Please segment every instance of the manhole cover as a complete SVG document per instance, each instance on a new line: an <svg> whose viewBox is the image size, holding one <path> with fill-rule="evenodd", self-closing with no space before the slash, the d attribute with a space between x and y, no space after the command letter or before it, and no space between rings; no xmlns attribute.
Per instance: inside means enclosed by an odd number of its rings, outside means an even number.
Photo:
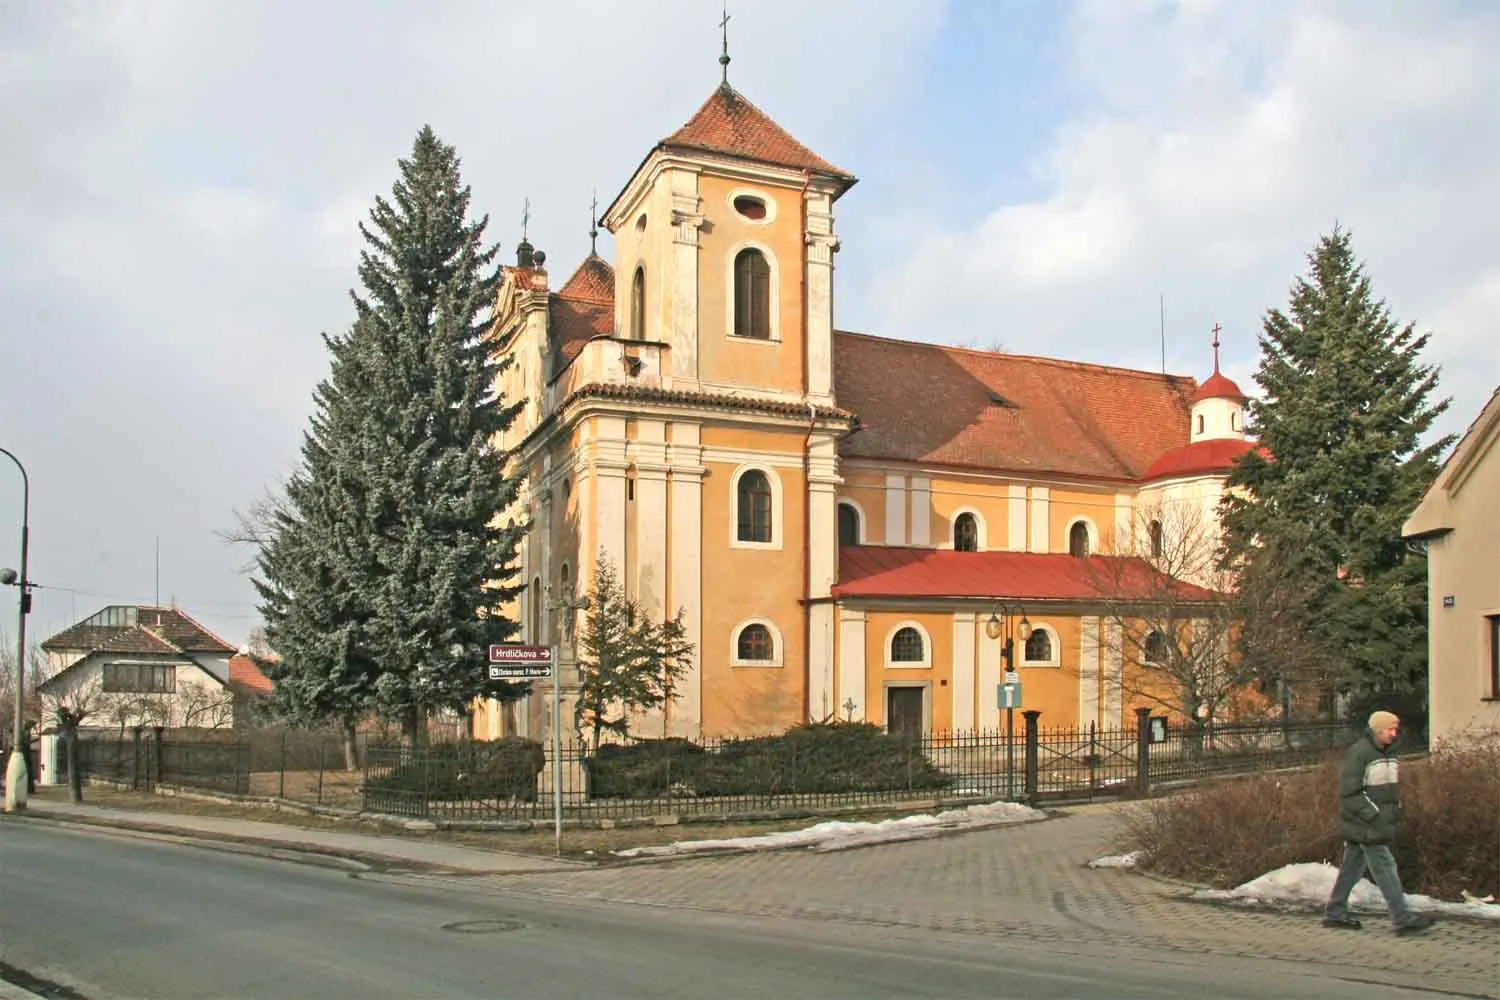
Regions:
<svg viewBox="0 0 1500 1000"><path fill-rule="evenodd" d="M525 928L524 922L513 920L472 920L448 923L442 926L442 930L453 933L474 934L485 934L511 932Z"/></svg>

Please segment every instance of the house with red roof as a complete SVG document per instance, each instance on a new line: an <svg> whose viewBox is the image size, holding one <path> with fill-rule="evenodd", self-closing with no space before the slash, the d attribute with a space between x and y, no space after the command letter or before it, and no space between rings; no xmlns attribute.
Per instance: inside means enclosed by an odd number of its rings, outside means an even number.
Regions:
<svg viewBox="0 0 1500 1000"><path fill-rule="evenodd" d="M634 726L636 733L693 737L760 734L812 719L866 720L901 730L966 730L995 727L1006 639L1026 623L1011 661L1044 725L1122 724L1133 706L1125 679L1152 666L1131 656L1106 606L1162 599L1209 605L1221 598L1205 574L1164 572L1162 558L1182 526L1198 525L1207 546L1217 538L1216 506L1233 462L1248 449L1241 390L1214 366L1208 379L906 341L835 327L835 209L857 179L794 138L725 80L682 128L653 145L598 220L615 237L612 261L593 252L554 290L543 253L523 240L499 290L491 340L511 361L499 389L524 409L501 443L526 479L514 516L533 525L521 554L528 587L513 608L526 642L560 645L565 720L577 676L548 596L588 589L601 556L617 567L629 593L656 616L683 612L696 657L674 704ZM546 734L547 682L517 706L479 705L474 735Z"/></svg>
<svg viewBox="0 0 1500 1000"><path fill-rule="evenodd" d="M41 647L47 659L47 676L37 688L45 700L89 711L83 729L122 729L138 725L203 728L230 728L248 709L249 700L269 693L271 685L257 659L229 644L179 608L113 604L42 642Z"/></svg>

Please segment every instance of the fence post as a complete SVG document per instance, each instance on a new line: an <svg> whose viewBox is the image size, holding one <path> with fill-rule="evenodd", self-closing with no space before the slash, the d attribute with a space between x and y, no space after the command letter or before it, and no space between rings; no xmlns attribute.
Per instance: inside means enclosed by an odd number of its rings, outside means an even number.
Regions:
<svg viewBox="0 0 1500 1000"><path fill-rule="evenodd" d="M163 739L163 726L156 725L152 727L155 760L154 765L154 776L148 771L148 783L151 783L154 777L154 786L159 786L164 782Z"/></svg>
<svg viewBox="0 0 1500 1000"><path fill-rule="evenodd" d="M319 741L319 764L317 794L317 804L322 805L322 796L324 776L326 751L326 742Z"/></svg>
<svg viewBox="0 0 1500 1000"><path fill-rule="evenodd" d="M278 798L285 799L286 795L285 789L287 747L288 730L284 725L281 730L279 774Z"/></svg>
<svg viewBox="0 0 1500 1000"><path fill-rule="evenodd" d="M1150 707L1137 707L1135 711L1137 726L1137 794L1142 797L1149 795L1149 760L1151 743L1150 738Z"/></svg>
<svg viewBox="0 0 1500 1000"><path fill-rule="evenodd" d="M1040 710L1023 710L1025 737L1024 768L1025 772L1024 783L1025 794L1029 802L1034 802L1039 787L1039 722Z"/></svg>
<svg viewBox="0 0 1500 1000"><path fill-rule="evenodd" d="M132 752L131 787L133 791L139 790L141 775L141 747L142 728L139 724L132 728Z"/></svg>

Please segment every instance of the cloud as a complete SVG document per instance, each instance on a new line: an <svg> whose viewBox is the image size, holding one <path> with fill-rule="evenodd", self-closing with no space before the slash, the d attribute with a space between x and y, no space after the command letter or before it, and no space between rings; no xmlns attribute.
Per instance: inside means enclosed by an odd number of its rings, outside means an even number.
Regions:
<svg viewBox="0 0 1500 1000"><path fill-rule="evenodd" d="M254 622L254 596L240 569L247 554L226 548L213 533L292 467L326 357L319 334L347 324L360 242L356 228L424 122L460 149L476 212L491 214L491 238L514 247L524 197L532 202L531 238L564 270L586 254L590 190L607 204L654 141L685 121L718 83L719 5L698 0L525 3L461 0L428 8L392 2L210 4L184 0L5 5L0 16L0 94L0 126L9 141L0 165L0 300L8 303L0 368L0 441L26 460L33 484L33 577L81 592L40 591L32 627L47 635L112 600L151 600L155 587L154 538L162 537L161 597L175 598L235 639ZM732 20L732 79L795 132L816 136L832 155L856 129L850 113L896 88L942 20L943 4L914 0L886 3L875 18L856 0L803 7L792 0L761 0ZM0 511L20 510L14 476L0 469ZM0 564L11 563L9 531L0 526Z"/></svg>
<svg viewBox="0 0 1500 1000"><path fill-rule="evenodd" d="M1493 387L1500 347L1492 332L1500 258L1489 231L1500 208L1500 120L1492 111L1500 70L1491 53L1500 32L1500 14L1485 6L1384 3L1122 3L1100 0L1074 8L1064 53L1073 109L1032 164L1045 193L1035 200L991 205L964 227L930 227L913 249L867 283L884 333L941 340L1001 340L1012 350L1156 367L1159 361L1159 294L1165 297L1171 369L1204 374L1209 327L1224 323L1230 371L1253 370L1259 324L1267 308L1282 305L1315 240L1337 222L1350 228L1376 286L1399 318L1435 330L1430 358L1444 365L1443 391L1455 395L1453 422L1467 421Z"/></svg>

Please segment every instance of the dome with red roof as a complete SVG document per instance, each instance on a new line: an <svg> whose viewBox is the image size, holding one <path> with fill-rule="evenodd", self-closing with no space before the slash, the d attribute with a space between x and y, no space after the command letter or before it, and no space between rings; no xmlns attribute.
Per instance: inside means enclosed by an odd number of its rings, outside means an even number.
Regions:
<svg viewBox="0 0 1500 1000"><path fill-rule="evenodd" d="M1192 398L1194 403L1217 398L1228 399L1240 402L1245 402L1247 398L1234 381L1223 375L1218 369L1217 364L1212 375L1200 385Z"/></svg>
<svg viewBox="0 0 1500 1000"><path fill-rule="evenodd" d="M1144 483L1163 479L1227 473L1241 456L1257 447L1254 442L1231 438L1216 438L1200 440L1168 451L1153 462L1141 479Z"/></svg>

